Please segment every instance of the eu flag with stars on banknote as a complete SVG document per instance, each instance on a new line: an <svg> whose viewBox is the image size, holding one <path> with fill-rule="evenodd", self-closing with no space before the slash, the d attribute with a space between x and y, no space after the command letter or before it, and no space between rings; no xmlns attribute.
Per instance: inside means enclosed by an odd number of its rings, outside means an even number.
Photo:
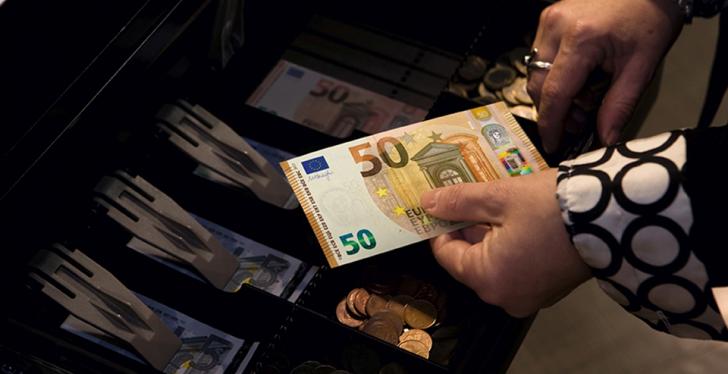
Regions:
<svg viewBox="0 0 728 374"><path fill-rule="evenodd" d="M329 166L323 155L309 160L301 162L301 164L306 174L310 174L316 172L328 169Z"/></svg>

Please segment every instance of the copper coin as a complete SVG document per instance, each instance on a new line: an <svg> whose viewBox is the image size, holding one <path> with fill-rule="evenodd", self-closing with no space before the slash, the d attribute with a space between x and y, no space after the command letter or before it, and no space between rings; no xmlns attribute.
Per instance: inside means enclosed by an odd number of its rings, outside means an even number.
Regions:
<svg viewBox="0 0 728 374"><path fill-rule="evenodd" d="M406 305L410 302L416 300L412 296L406 295L399 295L391 298L387 303L386 308L394 313L404 320L404 310Z"/></svg>
<svg viewBox="0 0 728 374"><path fill-rule="evenodd" d="M354 306L356 311L359 315L366 316L367 314L366 307L368 301L370 297L370 293L363 288L359 288L357 293L355 294L354 301Z"/></svg>
<svg viewBox="0 0 728 374"><path fill-rule="evenodd" d="M351 290L347 296L346 299L346 305L347 309L351 315L355 317L362 318L366 317L366 315L360 314L358 312L355 306L357 296L359 293L361 289L359 288L354 288L356 289Z"/></svg>
<svg viewBox="0 0 728 374"><path fill-rule="evenodd" d="M399 334L392 325L388 321L384 320L377 320L369 319L363 327L362 331L370 335L378 338L389 343L394 345L398 344L399 338Z"/></svg>
<svg viewBox="0 0 728 374"><path fill-rule="evenodd" d="M390 311L385 310L377 313L373 315L370 319L370 321L375 320L382 320L390 324L396 331L398 337L402 332L404 327L404 323L402 319L398 316Z"/></svg>
<svg viewBox="0 0 728 374"><path fill-rule="evenodd" d="M347 326L354 328L361 326L364 322L363 320L357 319L350 315L346 307L347 301L346 299L342 299L336 308L336 315L339 322Z"/></svg>
<svg viewBox="0 0 728 374"><path fill-rule="evenodd" d="M424 330L434 325L437 319L437 309L433 304L425 300L419 299L407 304L404 311L404 320L411 327Z"/></svg>
<svg viewBox="0 0 728 374"><path fill-rule="evenodd" d="M388 299L384 297L374 294L372 294L369 298L366 305L366 313L368 316L372 316L378 312L385 311L388 303Z"/></svg>
<svg viewBox="0 0 728 374"><path fill-rule="evenodd" d="M422 330L418 329L410 329L402 334L400 337L400 342L404 342L410 340L414 340L418 341L422 343L427 347L427 351L431 350L433 342L431 336L426 332Z"/></svg>
<svg viewBox="0 0 728 374"><path fill-rule="evenodd" d="M429 351L423 343L416 340L409 340L398 344L398 347L418 355L425 358L429 358Z"/></svg>

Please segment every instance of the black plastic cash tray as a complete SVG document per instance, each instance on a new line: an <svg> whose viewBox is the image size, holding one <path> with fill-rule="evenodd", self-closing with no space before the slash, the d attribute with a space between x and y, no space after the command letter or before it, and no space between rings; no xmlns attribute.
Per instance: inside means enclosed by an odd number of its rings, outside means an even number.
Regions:
<svg viewBox="0 0 728 374"><path fill-rule="evenodd" d="M161 106L181 98L205 107L243 136L295 154L303 154L347 140L338 139L245 105L249 96L313 17L325 17L403 43L418 43L461 59L473 49L499 51L510 49L513 37L500 37L509 20L520 20L514 10L542 6L528 1L499 4L452 3L406 9L391 9L388 2L376 0L353 13L350 5L331 1L299 2L245 2L246 22L245 44L224 69L209 60L210 27L218 8L213 1L180 0L141 4L129 17L129 28L122 28L49 107L27 115L40 118L0 160L6 173L0 187L0 213L3 217L3 259L0 263L0 279L5 300L0 310L0 347L80 373L146 372L150 368L59 329L65 312L34 290L25 265L34 253L57 241L82 250L132 289L237 337L261 343L246 371L261 373L291 369L302 362L313 360L356 372L371 372L375 366L361 366L362 357L375 359L383 366L393 362L410 372L505 372L532 320L512 318L496 307L482 303L473 292L451 279L435 262L426 243L420 243L358 263L330 270L301 209L284 210L260 201L252 193L222 187L190 174L197 165L170 145L155 127L155 114ZM120 169L143 176L187 210L269 246L321 268L295 304L248 286L233 294L224 293L124 247L129 236L102 219L103 211L92 203L92 190L101 177ZM446 361L427 360L339 323L334 312L337 303L354 287L366 287L375 268L381 281L406 276L432 284L447 295L448 316L441 326L456 326L457 343ZM473 103L445 94L433 96L430 117L466 109ZM22 15L32 15L33 0L26 5L10 4ZM521 29L533 26L531 16L512 25ZM4 118L0 121L20 121L28 118ZM355 131L348 140L366 135Z"/></svg>

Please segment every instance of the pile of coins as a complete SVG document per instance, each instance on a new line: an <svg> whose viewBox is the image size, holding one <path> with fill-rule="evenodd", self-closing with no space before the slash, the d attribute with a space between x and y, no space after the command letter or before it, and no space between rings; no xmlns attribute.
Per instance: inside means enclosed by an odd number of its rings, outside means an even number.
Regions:
<svg viewBox="0 0 728 374"><path fill-rule="evenodd" d="M434 326L438 323L438 308L431 302L423 298L418 298L405 294L400 294L394 296L370 292L363 288L355 288L337 305L336 312L337 319L343 324L350 327L359 329L365 333L390 343L424 358L428 358L433 345L432 337L424 330Z"/></svg>
<svg viewBox="0 0 728 374"><path fill-rule="evenodd" d="M490 63L485 59L476 55L471 55L467 57L447 87L449 91L464 98L470 99L480 104L485 105L504 100L512 114L534 121L537 121L537 113L534 104L527 91L527 68L522 58L528 53L528 48L516 48L497 58L494 63Z"/></svg>

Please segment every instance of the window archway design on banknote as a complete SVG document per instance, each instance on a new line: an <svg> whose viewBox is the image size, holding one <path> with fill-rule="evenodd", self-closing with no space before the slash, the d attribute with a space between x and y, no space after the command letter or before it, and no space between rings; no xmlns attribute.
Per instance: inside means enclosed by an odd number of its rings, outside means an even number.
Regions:
<svg viewBox="0 0 728 374"><path fill-rule="evenodd" d="M452 184L456 181L460 183L474 182L476 179L473 174L464 158L459 145L455 144L439 143L433 142L428 144L412 158L419 166L431 188L441 187Z"/></svg>

